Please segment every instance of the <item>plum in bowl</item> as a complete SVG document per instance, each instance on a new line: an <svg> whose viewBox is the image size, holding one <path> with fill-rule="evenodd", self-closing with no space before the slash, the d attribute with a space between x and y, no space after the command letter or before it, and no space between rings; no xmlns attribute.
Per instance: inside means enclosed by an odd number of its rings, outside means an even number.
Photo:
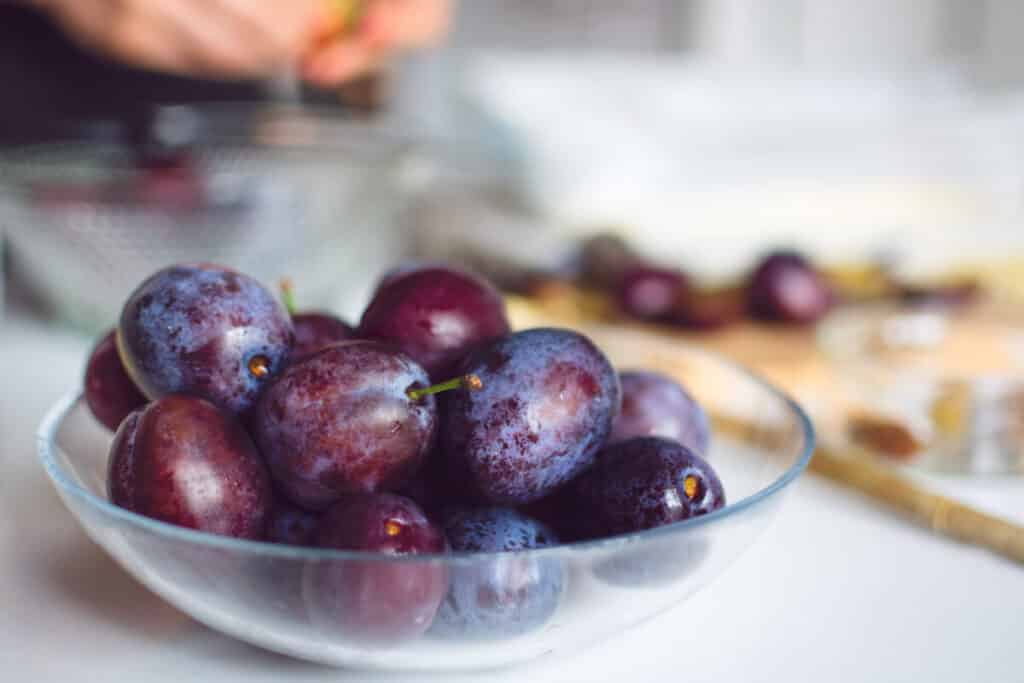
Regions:
<svg viewBox="0 0 1024 683"><path fill-rule="evenodd" d="M784 394L746 370L709 352L625 331L596 328L584 330L619 368L644 367L683 381L711 418L712 436L706 455L729 490L729 504L711 513L644 531L564 544L546 543L509 552L466 552L450 547L448 552L405 555L291 546L217 536L166 524L113 505L106 496L107 460L112 435L93 419L79 389L71 392L52 408L38 432L39 458L65 504L90 536L128 572L155 593L201 623L252 644L303 659L348 668L429 671L475 670L512 665L554 652L571 652L590 645L672 608L709 583L745 551L773 517L788 488L807 467L813 448L813 427L802 409ZM433 613L433 625L410 628L409 618L419 619ZM510 529L520 520L501 520Z"/></svg>

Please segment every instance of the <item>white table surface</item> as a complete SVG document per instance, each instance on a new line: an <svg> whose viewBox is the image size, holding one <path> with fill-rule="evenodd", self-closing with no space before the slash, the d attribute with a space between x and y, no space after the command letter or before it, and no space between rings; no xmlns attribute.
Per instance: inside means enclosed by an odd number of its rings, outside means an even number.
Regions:
<svg viewBox="0 0 1024 683"><path fill-rule="evenodd" d="M808 475L795 485L777 520L753 548L717 581L680 606L638 629L582 652L557 655L528 667L476 675L422 677L375 675L324 668L264 652L208 630L167 605L132 580L87 539L53 492L36 460L33 431L46 408L76 381L89 342L30 323L0 319L0 612L0 681L104 681L218 683L274 681L528 681L532 683L579 681L673 681L726 683L732 681L914 681L971 683L1024 681L1024 568L982 551L953 543L906 524L849 493ZM1000 480L936 480L936 485L1015 519L1024 520L1024 482Z"/></svg>

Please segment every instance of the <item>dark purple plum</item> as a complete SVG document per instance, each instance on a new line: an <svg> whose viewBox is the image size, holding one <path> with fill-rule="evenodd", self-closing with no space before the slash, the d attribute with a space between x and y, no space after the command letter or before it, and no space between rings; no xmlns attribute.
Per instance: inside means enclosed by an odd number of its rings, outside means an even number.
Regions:
<svg viewBox="0 0 1024 683"><path fill-rule="evenodd" d="M240 415L252 406L265 386L287 363L294 338L291 322L285 309L266 288L248 276L214 265L186 265L167 268L150 277L130 296L123 309L118 330L118 345L128 373L146 396L152 399L173 393L189 394L209 400L230 413Z"/></svg>
<svg viewBox="0 0 1024 683"><path fill-rule="evenodd" d="M314 623L345 640L378 647L395 646L420 635L430 627L447 588L447 570L442 560L425 560L421 562L398 562L384 558L362 560L352 559L310 563L306 568L303 584L304 601ZM321 519L316 536L318 547L380 554L391 556L445 553L446 544L443 534L410 499L391 494L373 494L346 497L329 509Z"/></svg>
<svg viewBox="0 0 1024 683"><path fill-rule="evenodd" d="M266 540L275 543L297 546L311 546L317 528L320 516L315 513L299 508L278 497L275 501L268 516L266 531Z"/></svg>
<svg viewBox="0 0 1024 683"><path fill-rule="evenodd" d="M685 446L677 442L655 437L638 437L606 447L599 455L595 465L559 494L566 502L566 509L573 509L579 538L598 538L633 532L673 523L709 513L724 506L725 497L722 485L717 475L708 463Z"/></svg>
<svg viewBox="0 0 1024 683"><path fill-rule="evenodd" d="M549 328L541 328L515 333L483 347L466 359L461 371L478 378L483 386L476 391L453 391L444 396L441 436L446 477L459 483L472 498L497 505L522 505L541 498L588 468L609 433L620 406L619 380L609 361L589 339L573 331Z"/></svg>
<svg viewBox="0 0 1024 683"><path fill-rule="evenodd" d="M130 413L146 404L145 398L128 375L118 353L115 332L111 331L100 340L91 352L85 372L84 393L86 401L93 415L103 424L112 431L116 430L124 418Z"/></svg>
<svg viewBox="0 0 1024 683"><path fill-rule="evenodd" d="M426 269L447 268L446 264L440 262L436 262L413 260L409 260L398 264L387 271L380 277L374 289L374 295L383 288L391 285L400 278L415 272Z"/></svg>
<svg viewBox="0 0 1024 683"><path fill-rule="evenodd" d="M605 290L612 290L618 286L627 270L641 263L643 259L619 236L612 233L599 233L588 238L581 247L579 257L579 269L581 278L585 284Z"/></svg>
<svg viewBox="0 0 1024 683"><path fill-rule="evenodd" d="M434 515L443 511L452 505L463 502L463 498L460 483L447 478L439 460L438 454L434 452L428 455L423 465L413 478L394 492L411 499L415 502L429 514Z"/></svg>
<svg viewBox="0 0 1024 683"><path fill-rule="evenodd" d="M449 512L445 517L443 528L452 552L502 553L464 565L455 565L450 570L448 591L435 619L431 634L444 637L475 638L511 637L539 628L549 620L558 607L568 581L564 561L554 557L534 557L527 553L506 552L557 545L559 539L542 524L513 510L502 508L461 508Z"/></svg>
<svg viewBox="0 0 1024 683"><path fill-rule="evenodd" d="M348 341L334 345L290 367L267 388L250 419L255 438L281 491L300 507L315 510L325 508L345 495L397 489L413 476L432 447L437 426L437 407L432 395L411 399L408 390L425 387L429 382L425 371L407 356L381 343L366 341Z"/></svg>
<svg viewBox="0 0 1024 683"><path fill-rule="evenodd" d="M562 490L560 489L540 499L516 508L519 512L529 518L539 521L554 532L562 542L572 542L580 539L575 536L577 532L574 511L572 502L562 495Z"/></svg>
<svg viewBox="0 0 1024 683"><path fill-rule="evenodd" d="M615 421L607 443L611 444L640 436L656 436L678 441L700 455L706 456L710 439L710 426L708 418L703 409L679 383L662 374L646 371L626 371L619 374L622 396L621 410Z"/></svg>
<svg viewBox="0 0 1024 683"><path fill-rule="evenodd" d="M640 320L655 321L668 319L676 308L677 302L688 290L688 281L685 275L676 270L646 265L639 265L627 269L617 287L617 295L621 309L627 314Z"/></svg>
<svg viewBox="0 0 1024 683"><path fill-rule="evenodd" d="M425 368L434 382L450 378L458 362L472 349L509 331L503 300L498 292L486 282L466 273L444 267L428 267L414 270L391 279L381 285L363 314L357 334L360 338L375 339L393 344Z"/></svg>
<svg viewBox="0 0 1024 683"><path fill-rule="evenodd" d="M815 322L827 312L833 303L833 296L827 281L800 255L794 252L782 251L770 254L760 263L751 276L748 289L750 312L761 320L802 324Z"/></svg>
<svg viewBox="0 0 1024 683"><path fill-rule="evenodd" d="M354 328L336 316L326 312L314 311L298 312L296 305L292 284L289 278L281 281L282 300L292 320L295 338L291 354L292 363L314 354L331 344L355 338Z"/></svg>
<svg viewBox="0 0 1024 683"><path fill-rule="evenodd" d="M295 345L292 352L294 360L303 359L335 343L355 338L354 328L335 316L327 313L317 312L307 312L293 315L292 319L295 335Z"/></svg>
<svg viewBox="0 0 1024 683"><path fill-rule="evenodd" d="M443 531L432 522L415 502L398 494L381 493L346 496L330 507L321 517L314 539L318 547L381 553L395 555L425 553L443 553L446 549Z"/></svg>
<svg viewBox="0 0 1024 683"><path fill-rule="evenodd" d="M113 503L134 512L169 523L211 533L249 539L263 539L272 499L269 476L251 439L235 420L208 401L184 395L170 395L157 400L126 418L118 429L111 447L108 465L108 492Z"/></svg>

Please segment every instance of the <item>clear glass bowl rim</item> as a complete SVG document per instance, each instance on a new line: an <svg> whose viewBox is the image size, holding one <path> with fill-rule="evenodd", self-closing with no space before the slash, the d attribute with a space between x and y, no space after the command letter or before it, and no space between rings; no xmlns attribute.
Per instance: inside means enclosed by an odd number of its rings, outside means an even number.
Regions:
<svg viewBox="0 0 1024 683"><path fill-rule="evenodd" d="M84 399L82 388L76 387L67 393L51 407L41 422L36 434L39 459L49 478L62 491L75 497L100 514L169 540L249 555L308 561L354 561L420 563L471 564L498 556L521 555L539 558L553 556L578 557L592 551L605 552L652 539L687 533L695 528L713 524L758 505L786 488L806 469L814 452L815 434L811 420L801 406L787 394L745 367L714 353L687 345L687 352L704 356L711 361L726 365L760 386L785 405L798 425L803 439L803 448L795 462L780 476L763 488L712 513L664 526L606 538L582 541L526 550L488 553L452 552L441 554L400 555L291 546L222 536L186 528L150 518L120 507L94 494L73 480L57 462L57 436L65 419Z"/></svg>
<svg viewBox="0 0 1024 683"><path fill-rule="evenodd" d="M480 162L488 162L498 173L507 155L506 147L490 137L461 131L443 135L411 128L402 121L374 121L345 116L325 106L311 105L292 105L242 101L238 102L189 105L204 120L205 126L199 147L204 150L231 150L250 149L277 153L279 160L293 158L297 160L341 158L368 167L386 167L414 152L428 151L434 158L451 165L456 157L470 154ZM24 179L17 174L24 168L51 169L56 178L65 176L64 164L70 159L93 159L99 151L122 152L131 148L125 141L118 139L91 139L85 136L86 124L103 124L105 120L93 120L65 135L53 140L16 145L5 151L0 159L0 191L18 196L25 191ZM253 137L259 125L271 125L276 120L284 121L283 125L295 125L297 121L316 130L311 139L282 139ZM246 124L239 129L239 120Z"/></svg>

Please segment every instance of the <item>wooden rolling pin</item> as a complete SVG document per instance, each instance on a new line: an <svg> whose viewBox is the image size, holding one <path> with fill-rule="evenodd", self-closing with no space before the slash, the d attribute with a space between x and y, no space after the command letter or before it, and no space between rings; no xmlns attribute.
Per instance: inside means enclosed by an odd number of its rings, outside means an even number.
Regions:
<svg viewBox="0 0 1024 683"><path fill-rule="evenodd" d="M1024 527L985 513L957 501L931 492L919 486L890 466L875 461L874 455L857 453L839 454L825 447L818 447L809 466L810 470L831 480L854 489L921 524L941 534L988 549L1024 565Z"/></svg>
<svg viewBox="0 0 1024 683"><path fill-rule="evenodd" d="M1024 527L983 512L944 496L932 492L917 484L894 467L883 462L880 457L858 447L851 447L840 450L829 446L818 446L810 462L809 471L856 490L913 521L943 535L988 549L1024 565ZM759 441L770 440L774 437L761 428L734 417L718 414L711 416L715 431L742 437L757 433ZM784 443L787 437L781 434L777 437Z"/></svg>

